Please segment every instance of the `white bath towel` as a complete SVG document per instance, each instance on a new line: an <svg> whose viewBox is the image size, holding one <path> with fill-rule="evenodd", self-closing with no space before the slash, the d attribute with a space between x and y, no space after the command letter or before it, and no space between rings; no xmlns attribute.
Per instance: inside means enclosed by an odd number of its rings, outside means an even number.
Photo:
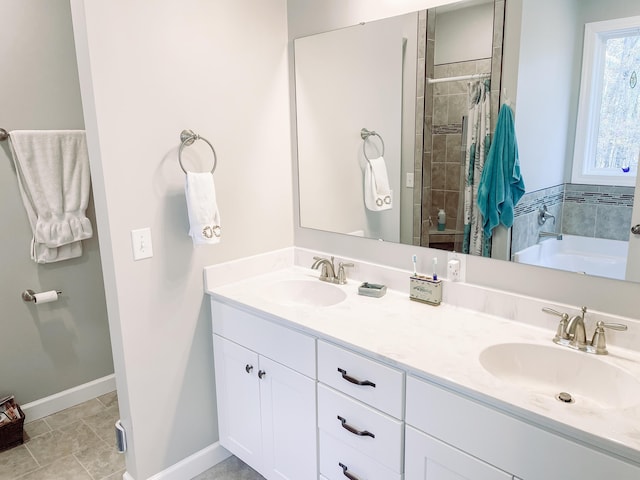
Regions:
<svg viewBox="0 0 640 480"><path fill-rule="evenodd" d="M89 201L90 185L90 173L85 133L81 130L59 130L43 131L15 130L10 133L10 142L23 202L28 215L33 233L31 245L31 258L38 263L50 263L77 257L82 254L81 240L91 238L93 234L92 225L85 212Z"/></svg>
<svg viewBox="0 0 640 480"><path fill-rule="evenodd" d="M210 172L201 173L187 172L185 190L190 227L189 234L192 238L194 245L215 244L220 242L221 236L221 231L220 216L216 199L215 186L213 176Z"/></svg>
<svg viewBox="0 0 640 480"><path fill-rule="evenodd" d="M380 211L387 210L392 208L392 192L390 188L385 161L383 157L380 157L369 160L365 168L364 183L364 188L365 204L368 209L372 211Z"/></svg>

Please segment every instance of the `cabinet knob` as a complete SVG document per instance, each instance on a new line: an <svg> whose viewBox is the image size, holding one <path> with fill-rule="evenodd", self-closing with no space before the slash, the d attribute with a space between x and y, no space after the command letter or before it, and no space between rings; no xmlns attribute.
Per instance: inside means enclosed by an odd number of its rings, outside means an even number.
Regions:
<svg viewBox="0 0 640 480"><path fill-rule="evenodd" d="M266 371L260 370L259 369L258 375L261 380L266 374Z"/></svg>
<svg viewBox="0 0 640 480"><path fill-rule="evenodd" d="M245 367L245 369L247 373L251 373L252 369L253 371L253 366L249 364L248 363Z"/></svg>

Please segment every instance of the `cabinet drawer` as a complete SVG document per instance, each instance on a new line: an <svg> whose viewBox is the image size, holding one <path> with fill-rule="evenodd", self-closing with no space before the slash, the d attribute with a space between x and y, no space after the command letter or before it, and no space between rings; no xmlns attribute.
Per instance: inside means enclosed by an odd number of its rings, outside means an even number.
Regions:
<svg viewBox="0 0 640 480"><path fill-rule="evenodd" d="M345 471L359 480L401 480L402 475L381 464L357 450L333 437L320 429L319 435L320 447L320 470L322 475L328 480L346 480Z"/></svg>
<svg viewBox="0 0 640 480"><path fill-rule="evenodd" d="M375 459L395 472L402 473L403 423L326 386L318 384L318 425L319 429L364 454Z"/></svg>
<svg viewBox="0 0 640 480"><path fill-rule="evenodd" d="M322 341L318 341L318 380L363 402L387 413L398 419L403 419L404 387L404 373L381 363L332 344ZM352 382L365 383L361 385Z"/></svg>
<svg viewBox="0 0 640 480"><path fill-rule="evenodd" d="M578 478L586 480L609 478L620 480L640 479L640 468L631 464L554 434L499 411L489 406L450 391L429 382L408 376L407 381L406 423L500 469L524 479L565 478Z"/></svg>
<svg viewBox="0 0 640 480"><path fill-rule="evenodd" d="M242 345L305 375L315 379L316 364L315 353L315 339L311 337L239 309L234 308L222 303L212 300L211 302L213 329L214 333Z"/></svg>

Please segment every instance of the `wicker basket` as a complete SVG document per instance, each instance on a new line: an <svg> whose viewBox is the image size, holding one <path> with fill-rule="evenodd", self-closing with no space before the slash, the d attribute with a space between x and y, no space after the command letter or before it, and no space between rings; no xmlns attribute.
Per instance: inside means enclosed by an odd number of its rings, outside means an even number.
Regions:
<svg viewBox="0 0 640 480"><path fill-rule="evenodd" d="M23 429L25 418L25 416L19 405L15 404L21 416L21 418L10 423L0 426L0 452L24 443L23 433Z"/></svg>

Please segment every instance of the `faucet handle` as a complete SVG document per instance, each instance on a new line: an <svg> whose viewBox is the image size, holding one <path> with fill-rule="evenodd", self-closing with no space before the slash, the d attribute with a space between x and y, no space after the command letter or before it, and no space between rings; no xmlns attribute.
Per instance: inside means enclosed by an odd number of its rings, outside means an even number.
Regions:
<svg viewBox="0 0 640 480"><path fill-rule="evenodd" d="M338 280L338 284L345 284L347 283L346 274L344 268L349 267L350 268L356 266L352 263L346 263L340 262L337 276Z"/></svg>
<svg viewBox="0 0 640 480"><path fill-rule="evenodd" d="M567 332L567 326L569 318L569 315L547 307L543 307L542 310L543 312L561 317L560 323L559 323L556 334L553 340L556 342L562 339L568 340L569 336Z"/></svg>
<svg viewBox="0 0 640 480"><path fill-rule="evenodd" d="M629 328L625 324L613 323L606 323L602 321L598 321L596 324L596 328L592 339L591 344L595 349L595 354L607 354L608 352L606 345L606 339L604 329L609 328L613 330L621 331L625 331Z"/></svg>

